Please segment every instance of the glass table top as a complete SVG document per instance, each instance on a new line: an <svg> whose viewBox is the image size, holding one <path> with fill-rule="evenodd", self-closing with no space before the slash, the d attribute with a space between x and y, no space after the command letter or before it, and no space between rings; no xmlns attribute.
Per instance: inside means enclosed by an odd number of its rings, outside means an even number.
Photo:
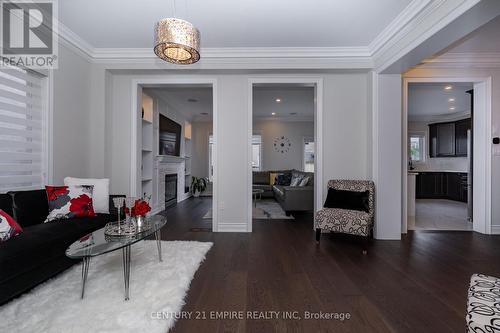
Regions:
<svg viewBox="0 0 500 333"><path fill-rule="evenodd" d="M110 252L138 242L152 235L163 227L167 222L166 216L156 215L155 216L147 217L146 221L149 226L148 228L133 235L127 236L110 236L105 233L105 228L102 228L81 238L70 245L66 251L66 256L70 258L77 259L88 257L96 256Z"/></svg>

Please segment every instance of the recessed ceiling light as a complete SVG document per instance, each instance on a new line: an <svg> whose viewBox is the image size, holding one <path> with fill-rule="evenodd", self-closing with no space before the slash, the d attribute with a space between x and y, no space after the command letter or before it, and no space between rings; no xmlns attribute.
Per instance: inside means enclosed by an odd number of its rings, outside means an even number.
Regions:
<svg viewBox="0 0 500 333"><path fill-rule="evenodd" d="M198 102L198 100L194 98L190 98L186 100L189 102L194 103Z"/></svg>
<svg viewBox="0 0 500 333"><path fill-rule="evenodd" d="M275 116L276 114L276 112L272 112L271 115Z"/></svg>
<svg viewBox="0 0 500 333"><path fill-rule="evenodd" d="M455 110L455 107L451 107L448 109L452 110Z"/></svg>
<svg viewBox="0 0 500 333"><path fill-rule="evenodd" d="M278 104L279 103L282 101L280 98L276 98L275 100Z"/></svg>
<svg viewBox="0 0 500 333"><path fill-rule="evenodd" d="M447 90L452 90L453 88L453 86L449 85L447 86L445 86L444 89Z"/></svg>
<svg viewBox="0 0 500 333"><path fill-rule="evenodd" d="M449 100L447 101L451 102L455 102L455 98L449 98Z"/></svg>

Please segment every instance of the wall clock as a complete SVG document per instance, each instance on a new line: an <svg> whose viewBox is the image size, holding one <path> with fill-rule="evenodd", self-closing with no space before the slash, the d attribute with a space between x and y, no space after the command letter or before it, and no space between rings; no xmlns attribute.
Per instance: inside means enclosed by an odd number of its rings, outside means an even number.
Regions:
<svg viewBox="0 0 500 333"><path fill-rule="evenodd" d="M291 141L287 138L283 136L282 136L274 139L274 147L275 151L280 152L283 154L289 151L291 147Z"/></svg>

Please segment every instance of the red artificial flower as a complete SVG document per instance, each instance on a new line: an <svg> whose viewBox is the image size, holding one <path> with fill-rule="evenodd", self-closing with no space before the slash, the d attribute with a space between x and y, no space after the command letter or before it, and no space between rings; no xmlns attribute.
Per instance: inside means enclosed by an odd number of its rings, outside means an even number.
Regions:
<svg viewBox="0 0 500 333"><path fill-rule="evenodd" d="M68 186L46 186L46 191L48 199L48 201L53 201L57 199L57 197L61 196L62 195L66 195L69 193Z"/></svg>
<svg viewBox="0 0 500 333"><path fill-rule="evenodd" d="M136 201L131 211L131 216L141 216L146 215L150 210L151 212L151 208L148 203L144 200L136 200Z"/></svg>
<svg viewBox="0 0 500 333"><path fill-rule="evenodd" d="M93 208L92 200L88 195L84 194L83 194L78 197L70 200L70 209L69 207L70 212L74 213L77 217L87 216L91 217L96 216L96 215Z"/></svg>

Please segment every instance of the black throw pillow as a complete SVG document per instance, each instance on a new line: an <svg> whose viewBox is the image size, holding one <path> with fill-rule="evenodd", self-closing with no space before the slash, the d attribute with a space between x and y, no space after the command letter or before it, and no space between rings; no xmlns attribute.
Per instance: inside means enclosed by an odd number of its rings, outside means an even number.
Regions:
<svg viewBox="0 0 500 333"><path fill-rule="evenodd" d="M339 190L331 188L328 191L327 197L324 206L326 208L335 208L353 210L369 212L369 191L365 191L361 192L357 191Z"/></svg>
<svg viewBox="0 0 500 333"><path fill-rule="evenodd" d="M284 174L280 174L276 177L276 181L275 184L277 185L286 186L290 186L292 178L292 174L290 173L285 173Z"/></svg>

